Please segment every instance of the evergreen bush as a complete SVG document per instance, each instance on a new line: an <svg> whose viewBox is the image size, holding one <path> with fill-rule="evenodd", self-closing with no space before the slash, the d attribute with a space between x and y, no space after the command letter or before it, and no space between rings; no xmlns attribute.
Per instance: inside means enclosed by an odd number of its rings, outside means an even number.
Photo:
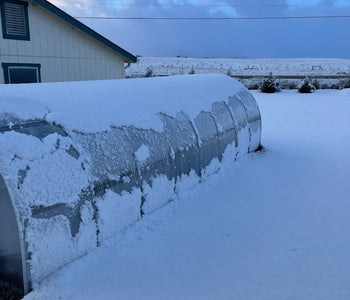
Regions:
<svg viewBox="0 0 350 300"><path fill-rule="evenodd" d="M301 93L312 93L316 89L314 85L313 85L308 77L307 77L299 84L298 88L298 92Z"/></svg>
<svg viewBox="0 0 350 300"><path fill-rule="evenodd" d="M153 76L153 72L152 68L148 67L147 66L145 77L148 77L146 78L151 77Z"/></svg>
<svg viewBox="0 0 350 300"><path fill-rule="evenodd" d="M341 89L350 88L350 79L346 79L344 80L339 80L339 87L337 88Z"/></svg>
<svg viewBox="0 0 350 300"><path fill-rule="evenodd" d="M313 79L312 81L312 85L316 88L314 89L320 89L320 84L318 80L317 79Z"/></svg>
<svg viewBox="0 0 350 300"><path fill-rule="evenodd" d="M259 88L260 91L264 93L273 93L278 92L280 91L279 84L272 75L272 73L270 73L268 77L264 79L260 87Z"/></svg>

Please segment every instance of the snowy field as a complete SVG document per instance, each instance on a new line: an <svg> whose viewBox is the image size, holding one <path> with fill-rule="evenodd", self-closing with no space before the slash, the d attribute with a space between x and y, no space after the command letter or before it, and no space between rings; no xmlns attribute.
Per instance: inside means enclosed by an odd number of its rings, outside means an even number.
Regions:
<svg viewBox="0 0 350 300"><path fill-rule="evenodd" d="M286 59L228 59L220 58L216 59L194 58L151 57L138 57L137 63L132 64L126 70L126 76L133 77L141 77L146 74L149 67L152 71L153 75L159 76L188 74L192 69L197 73L222 73L227 74L228 70L233 75L246 75L257 76L255 75L266 76L271 72L276 76L303 76L307 75L320 76L333 76L346 75L350 76L350 59L320 59L314 58Z"/></svg>
<svg viewBox="0 0 350 300"><path fill-rule="evenodd" d="M147 216L121 234L104 242L101 247L66 267L47 279L24 299L212 299L350 299L350 183L350 90L337 91L319 90L312 94L299 94L294 91L284 91L275 95L253 92L260 106L263 122L263 142L266 152L252 154L231 165L224 165L220 171L189 191L180 193L180 199Z"/></svg>
<svg viewBox="0 0 350 300"><path fill-rule="evenodd" d="M320 88L335 88L350 87L350 59L324 59L310 58L288 59L226 59L222 58L214 59L197 58L147 57L138 57L138 61L126 68L126 77L163 76L189 74L194 73L198 74L215 73L220 73L230 75L237 78L250 89L255 89L260 85L263 78L269 75L270 72L280 80L280 84L282 88L295 88L302 78L309 76L313 78L317 78Z"/></svg>

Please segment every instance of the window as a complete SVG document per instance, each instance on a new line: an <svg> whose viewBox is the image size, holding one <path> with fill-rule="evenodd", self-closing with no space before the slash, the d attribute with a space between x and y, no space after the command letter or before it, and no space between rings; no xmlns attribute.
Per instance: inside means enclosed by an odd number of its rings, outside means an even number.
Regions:
<svg viewBox="0 0 350 300"><path fill-rule="evenodd" d="M28 3L23 1L13 0L7 0L3 1L0 1L1 17L2 21L3 39L30 40L29 26L28 17Z"/></svg>
<svg viewBox="0 0 350 300"><path fill-rule="evenodd" d="M41 76L40 71L41 65L39 64L28 64L6 63L2 63L2 65L4 72L5 83L7 84L24 83L36 83L41 82Z"/></svg>

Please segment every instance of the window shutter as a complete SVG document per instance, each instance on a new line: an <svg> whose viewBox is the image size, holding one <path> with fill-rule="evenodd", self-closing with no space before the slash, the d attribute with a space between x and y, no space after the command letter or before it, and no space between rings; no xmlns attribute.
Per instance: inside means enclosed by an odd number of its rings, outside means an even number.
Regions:
<svg viewBox="0 0 350 300"><path fill-rule="evenodd" d="M28 35L27 34L25 19L25 9L24 5L11 3L9 2L5 2L4 5L4 9L6 25L6 33L10 35L24 36Z"/></svg>

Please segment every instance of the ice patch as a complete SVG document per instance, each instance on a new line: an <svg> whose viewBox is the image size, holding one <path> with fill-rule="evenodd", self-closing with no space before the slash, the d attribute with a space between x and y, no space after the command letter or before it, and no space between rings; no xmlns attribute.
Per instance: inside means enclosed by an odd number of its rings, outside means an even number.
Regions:
<svg viewBox="0 0 350 300"><path fill-rule="evenodd" d="M150 156L150 152L149 147L143 144L143 145L138 148L135 153L135 155L136 159L140 162L145 162Z"/></svg>
<svg viewBox="0 0 350 300"><path fill-rule="evenodd" d="M225 131L223 127L221 124L222 123L216 122L218 131L220 133L226 132Z"/></svg>
<svg viewBox="0 0 350 300"><path fill-rule="evenodd" d="M204 180L208 178L210 176L218 172L220 168L220 164L221 165L218 159L219 158L213 158L210 162L208 166L202 171L202 180Z"/></svg>
<svg viewBox="0 0 350 300"><path fill-rule="evenodd" d="M229 166L233 164L237 157L238 153L237 148L235 144L235 142L232 143L227 145L227 146L224 151L222 160L222 164L225 166L227 165Z"/></svg>
<svg viewBox="0 0 350 300"><path fill-rule="evenodd" d="M247 123L246 127L242 128L238 133L237 138L238 136L238 144L237 151L238 149L237 158L239 158L247 154L249 149L250 140L249 133L249 126Z"/></svg>
<svg viewBox="0 0 350 300"><path fill-rule="evenodd" d="M176 156L175 153L174 149L172 148L171 147L170 153L170 157L174 160Z"/></svg>
<svg viewBox="0 0 350 300"><path fill-rule="evenodd" d="M56 270L62 267L96 247L96 227L94 222L92 222L93 212L90 204L86 203L81 210L81 217L82 221L80 227L79 233L73 238L70 231L69 220L65 217L61 215L53 217L49 219L37 219L31 218L26 229L26 240L28 243L28 250L31 254L31 272L32 280L34 285L38 283L53 272L51 270Z"/></svg>
<svg viewBox="0 0 350 300"><path fill-rule="evenodd" d="M52 150L51 145L45 144L35 137L13 131L0 134L0 156L9 160L16 158L28 160L33 160L38 159L44 155Z"/></svg>
<svg viewBox="0 0 350 300"><path fill-rule="evenodd" d="M152 180L152 187L147 184L143 187L143 192L145 200L142 207L144 213L147 214L163 206L172 200L178 199L174 190L175 186L175 179L169 180L166 175L162 175L158 176Z"/></svg>
<svg viewBox="0 0 350 300"><path fill-rule="evenodd" d="M141 198L142 194L140 189L135 189L130 193L124 191L120 194L115 193L111 190L107 190L104 196L100 198L96 199L96 206L98 210L98 215L97 219L99 232L99 236L101 241L106 239L114 235L122 230L126 227L140 219L141 215L140 212L141 202Z"/></svg>
<svg viewBox="0 0 350 300"><path fill-rule="evenodd" d="M175 189L177 194L178 194L192 190L200 181L200 178L192 168L188 175L183 174L181 177L179 177L176 183L176 187Z"/></svg>
<svg viewBox="0 0 350 300"><path fill-rule="evenodd" d="M74 204L79 198L78 196L84 188L89 187L88 177L79 162L74 158L67 154L65 150L59 149L53 153L45 155L42 159L31 162L26 176L23 181L21 192L23 199L26 199L30 205L41 205L48 206L60 203Z"/></svg>
<svg viewBox="0 0 350 300"><path fill-rule="evenodd" d="M82 169L81 162L72 157L63 149L57 148L57 142L58 138L57 134L48 135L42 141L36 137L12 131L0 134L0 168L9 183L17 186L16 191L21 198L25 200L26 204L50 206L59 203L67 203L72 204L77 200L81 191L89 186L89 175ZM22 207L24 201L19 199L17 203ZM21 173L23 174L20 179L17 175Z"/></svg>

